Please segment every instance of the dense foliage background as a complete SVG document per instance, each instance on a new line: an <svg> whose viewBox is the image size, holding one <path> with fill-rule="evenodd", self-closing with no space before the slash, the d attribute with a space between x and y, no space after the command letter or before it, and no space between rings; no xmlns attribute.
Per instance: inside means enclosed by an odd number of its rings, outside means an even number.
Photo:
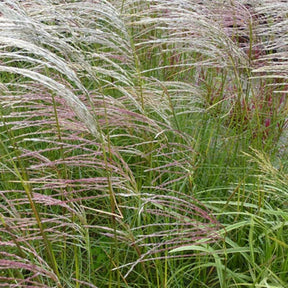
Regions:
<svg viewBox="0 0 288 288"><path fill-rule="evenodd" d="M165 287L178 288L287 287L288 283L288 188L287 155L288 1L262 0L249 1L199 0L89 0L85 1L61 0L3 0L0 4L0 287Z"/></svg>

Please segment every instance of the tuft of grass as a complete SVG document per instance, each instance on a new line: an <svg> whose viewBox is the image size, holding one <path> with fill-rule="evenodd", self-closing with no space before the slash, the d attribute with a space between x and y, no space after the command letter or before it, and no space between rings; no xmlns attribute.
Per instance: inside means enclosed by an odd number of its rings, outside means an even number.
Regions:
<svg viewBox="0 0 288 288"><path fill-rule="evenodd" d="M0 287L178 287L287 287L287 282L287 185L287 32L287 2L264 0L246 1L112 0L90 1L9 0L0 2L0 248Z"/></svg>

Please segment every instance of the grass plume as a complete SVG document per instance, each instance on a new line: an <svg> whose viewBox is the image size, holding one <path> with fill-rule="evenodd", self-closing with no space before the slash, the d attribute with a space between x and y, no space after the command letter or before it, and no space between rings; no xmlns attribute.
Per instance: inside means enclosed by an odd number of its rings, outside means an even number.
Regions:
<svg viewBox="0 0 288 288"><path fill-rule="evenodd" d="M32 0L22 1L6 0L0 2L0 224L0 287L208 287L285 287L287 283L287 205L286 201L287 163L287 35L286 31L288 7L286 1L257 0L249 1L109 0L66 1Z"/></svg>

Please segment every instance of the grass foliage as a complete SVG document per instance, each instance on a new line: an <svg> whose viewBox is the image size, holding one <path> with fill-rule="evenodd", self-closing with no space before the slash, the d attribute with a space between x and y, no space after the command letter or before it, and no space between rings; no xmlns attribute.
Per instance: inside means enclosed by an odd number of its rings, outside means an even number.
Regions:
<svg viewBox="0 0 288 288"><path fill-rule="evenodd" d="M287 28L288 2L267 0L243 1L201 0L100 0L75 1L69 0L5 0L0 2L0 196L0 287L136 287L164 287L257 288L288 287L288 194L287 147L288 39Z"/></svg>

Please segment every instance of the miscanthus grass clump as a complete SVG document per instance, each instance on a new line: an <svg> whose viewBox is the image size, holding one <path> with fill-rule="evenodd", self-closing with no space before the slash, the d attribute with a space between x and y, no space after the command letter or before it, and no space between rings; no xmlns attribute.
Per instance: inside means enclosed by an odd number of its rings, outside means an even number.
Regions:
<svg viewBox="0 0 288 288"><path fill-rule="evenodd" d="M0 287L169 287L173 288L194 287L288 287L288 253L287 91L288 38L287 29L288 2L267 0L243 1L151 0L96 1L29 0L23 1L5 0L0 3Z"/></svg>

